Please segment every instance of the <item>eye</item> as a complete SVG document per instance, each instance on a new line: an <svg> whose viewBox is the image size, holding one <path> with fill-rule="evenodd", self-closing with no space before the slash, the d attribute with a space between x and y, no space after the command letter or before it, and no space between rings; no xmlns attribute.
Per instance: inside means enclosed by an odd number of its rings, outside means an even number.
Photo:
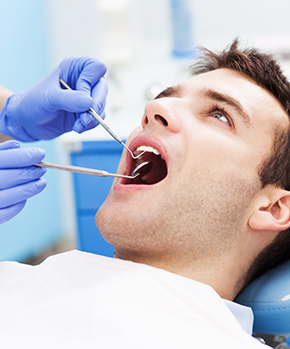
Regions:
<svg viewBox="0 0 290 349"><path fill-rule="evenodd" d="M215 118L216 118L230 126L231 126L231 124L227 116L224 115L220 112L216 112L211 115Z"/></svg>
<svg viewBox="0 0 290 349"><path fill-rule="evenodd" d="M235 128L235 124L234 124L233 120L226 110L221 106L216 104L210 106L208 111L206 112L206 116L215 118L222 122L228 126L232 128Z"/></svg>

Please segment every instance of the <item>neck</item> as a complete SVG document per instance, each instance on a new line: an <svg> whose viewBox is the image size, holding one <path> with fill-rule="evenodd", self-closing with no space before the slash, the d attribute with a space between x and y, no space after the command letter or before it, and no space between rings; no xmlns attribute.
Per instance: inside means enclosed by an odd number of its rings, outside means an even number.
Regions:
<svg viewBox="0 0 290 349"><path fill-rule="evenodd" d="M234 300L234 299L243 285L242 282L241 272L238 271L242 268L237 268L236 264L230 261L228 257L218 258L215 257L210 260L197 261L185 259L184 257L171 256L160 256L145 255L133 253L128 254L123 251L116 251L115 256L113 257L148 265L171 272L178 275L209 285L223 298L229 300Z"/></svg>

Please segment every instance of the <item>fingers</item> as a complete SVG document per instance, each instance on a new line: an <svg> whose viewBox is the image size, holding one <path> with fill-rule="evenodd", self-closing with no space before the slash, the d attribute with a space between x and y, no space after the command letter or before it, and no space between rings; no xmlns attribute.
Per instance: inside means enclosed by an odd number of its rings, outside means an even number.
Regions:
<svg viewBox="0 0 290 349"><path fill-rule="evenodd" d="M42 178L37 180L27 183L14 187L6 189L0 191L0 210L19 203L28 199L29 198L34 196L41 192L46 186L47 183L45 179Z"/></svg>
<svg viewBox="0 0 290 349"><path fill-rule="evenodd" d="M102 113L104 108L108 90L107 84L104 78L107 68L104 62L92 57L70 57L61 62L60 76L66 83L71 84L71 91L65 89L55 90L59 96L54 96L50 99L55 101L57 108L76 113L82 113L87 111L91 106L95 109L97 113ZM88 98L92 96L93 100Z"/></svg>
<svg viewBox="0 0 290 349"><path fill-rule="evenodd" d="M72 90L62 89L56 93L53 91L54 95L49 96L50 104L55 108L64 110L75 113L83 113L87 111L91 107L99 114L103 112L105 105L106 99L108 92L108 87L105 78L101 78L97 84L87 94L87 92Z"/></svg>
<svg viewBox="0 0 290 349"><path fill-rule="evenodd" d="M30 166L30 167L11 169L4 169L0 170L0 190L7 189L13 187L36 180L43 176L46 173L47 169L43 167Z"/></svg>
<svg viewBox="0 0 290 349"><path fill-rule="evenodd" d="M108 93L108 87L105 78L101 78L97 84L96 84L92 90L93 106L92 106L95 111L100 115L104 110L106 102L106 98Z"/></svg>
<svg viewBox="0 0 290 349"><path fill-rule="evenodd" d="M39 162L44 158L45 154L44 150L39 148L19 148L19 143L15 141L9 141L0 144L0 224L9 220L19 213L24 206L27 199L41 192L46 187L46 180L40 177L46 172L45 168L31 166Z"/></svg>
<svg viewBox="0 0 290 349"><path fill-rule="evenodd" d="M107 70L107 68L104 62L95 58L89 57L83 57L79 60L78 65L81 69L81 71L76 83L76 90L88 92L90 96L92 89L102 77L103 77Z"/></svg>
<svg viewBox="0 0 290 349"><path fill-rule="evenodd" d="M22 202L16 204L2 209L0 209L0 224L2 224L8 221L18 214L24 207L26 203L26 201L22 201Z"/></svg>
<svg viewBox="0 0 290 349"><path fill-rule="evenodd" d="M104 113L105 103L108 91L108 87L106 82L104 78L101 78L97 85L93 88L92 92L93 104L92 108L104 119L105 117L105 111ZM97 126L98 122L93 116L88 113L82 113L76 121L73 127L73 130L79 133L93 128Z"/></svg>
<svg viewBox="0 0 290 349"><path fill-rule="evenodd" d="M14 140L8 140L10 141L6 141L2 143L0 143L0 150L12 149L19 148L20 146L19 142L18 142Z"/></svg>
<svg viewBox="0 0 290 349"><path fill-rule="evenodd" d="M98 125L99 123L93 116L88 113L84 113L80 115L80 116L76 121L73 127L73 130L78 133L81 133L88 130L92 129ZM103 113L99 115L103 120L105 117L105 111L103 111Z"/></svg>
<svg viewBox="0 0 290 349"><path fill-rule="evenodd" d="M40 148L10 148L12 149L0 150L0 169L27 167L35 164L40 162L45 156L45 151Z"/></svg>
<svg viewBox="0 0 290 349"><path fill-rule="evenodd" d="M69 115L65 114L70 120L64 120L66 130L70 130L73 123L73 130L79 133L97 126L98 122L90 115L86 112L92 107L99 115L105 116L104 111L108 88L104 75L107 69L106 65L101 61L95 58L89 57L69 57L63 61L53 74L55 83L57 78L57 88L50 89L47 93L47 100L54 111L60 110L74 114ZM61 78L68 84L71 89L67 89L60 84L59 79Z"/></svg>
<svg viewBox="0 0 290 349"><path fill-rule="evenodd" d="M82 91L90 95L91 95L91 90L106 72L107 68L104 62L100 60L93 57L81 57L73 56L67 58L62 61L56 71L58 75L58 79L61 78L74 90Z"/></svg>

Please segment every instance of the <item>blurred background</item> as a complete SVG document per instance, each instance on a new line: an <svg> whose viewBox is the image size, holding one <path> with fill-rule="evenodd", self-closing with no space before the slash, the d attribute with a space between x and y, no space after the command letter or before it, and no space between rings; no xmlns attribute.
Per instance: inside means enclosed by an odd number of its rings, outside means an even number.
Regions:
<svg viewBox="0 0 290 349"><path fill-rule="evenodd" d="M23 91L52 71L63 58L72 55L87 55L99 57L108 64L107 78L109 89L107 104L107 122L124 140L139 123L146 102L155 97L159 91L189 76L189 67L198 53L195 47L202 46L212 49L222 49L236 37L240 37L243 44L256 45L275 55L280 61L287 76L289 71L290 45L290 1L248 0L241 1L227 0L81 0L0 0L0 84L16 92ZM29 200L21 213L9 222L0 226L0 260L14 260L22 262L37 263L48 255L73 248L106 255L113 255L113 248L102 240L94 223L94 215L109 191L111 179L75 175L49 170L46 175L48 186L41 194ZM64 163L115 171L123 147L112 140L101 127L81 135L69 133L56 140L26 144L21 146L37 146L46 149L46 161Z"/></svg>

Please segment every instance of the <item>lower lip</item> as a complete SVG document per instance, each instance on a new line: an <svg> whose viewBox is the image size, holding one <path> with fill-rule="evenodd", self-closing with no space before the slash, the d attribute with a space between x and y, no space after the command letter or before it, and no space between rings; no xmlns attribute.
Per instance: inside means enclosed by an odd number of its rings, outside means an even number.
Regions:
<svg viewBox="0 0 290 349"><path fill-rule="evenodd" d="M126 184L126 185L118 183L113 188L114 191L117 192L134 192L138 191L147 190L151 188L156 186L156 184L149 185L145 185L139 184L138 185L134 184Z"/></svg>

